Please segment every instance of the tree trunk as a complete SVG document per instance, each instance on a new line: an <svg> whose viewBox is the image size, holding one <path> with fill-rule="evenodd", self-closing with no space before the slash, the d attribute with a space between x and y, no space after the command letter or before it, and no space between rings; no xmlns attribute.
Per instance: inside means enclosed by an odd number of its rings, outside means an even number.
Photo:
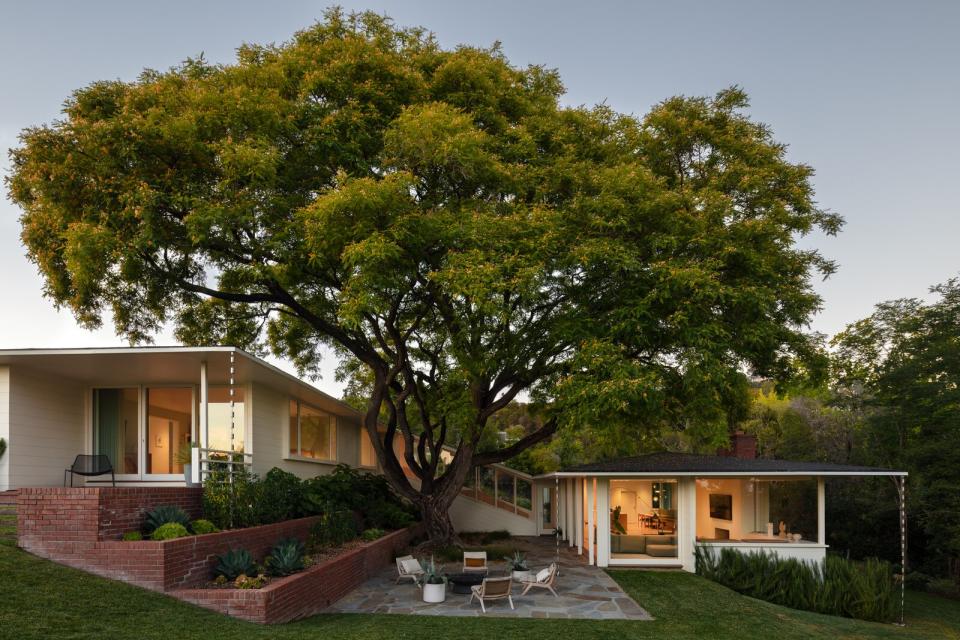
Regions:
<svg viewBox="0 0 960 640"><path fill-rule="evenodd" d="M444 500L438 496L423 496L418 505L420 510L421 518L428 540L424 545L430 548L436 548L455 545L459 542L449 515L449 509L451 501Z"/></svg>

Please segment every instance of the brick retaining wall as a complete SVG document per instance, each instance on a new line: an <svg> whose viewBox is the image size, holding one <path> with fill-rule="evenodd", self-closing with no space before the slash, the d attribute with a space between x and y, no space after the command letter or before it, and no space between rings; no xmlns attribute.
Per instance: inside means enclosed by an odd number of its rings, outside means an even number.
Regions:
<svg viewBox="0 0 960 640"><path fill-rule="evenodd" d="M45 541L98 541L119 539L125 531L139 530L148 511L160 505L177 505L194 518L200 517L202 489L196 488L174 487L91 487L57 488L43 487L39 488L21 488L17 497L18 537L20 546L28 550Z"/></svg>
<svg viewBox="0 0 960 640"><path fill-rule="evenodd" d="M408 546L411 540L418 532L417 526L405 530L397 531L288 577L276 579L262 589L182 589L171 591L170 595L194 604L238 618L262 624L282 623L317 614L393 562L396 555Z"/></svg>

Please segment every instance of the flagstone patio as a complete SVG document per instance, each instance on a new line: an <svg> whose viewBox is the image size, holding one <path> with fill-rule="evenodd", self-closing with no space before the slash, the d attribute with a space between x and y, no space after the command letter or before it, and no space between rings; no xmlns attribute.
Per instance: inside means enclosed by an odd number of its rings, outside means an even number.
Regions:
<svg viewBox="0 0 960 640"><path fill-rule="evenodd" d="M559 598L544 590L535 588L522 597L520 585L513 586L514 611L504 600L487 602L487 612L483 614L477 602L469 603L470 595L455 594L448 584L446 602L438 604L423 603L419 588L410 582L395 583L396 568L385 570L334 604L328 611L332 613L374 613L442 616L485 616L523 618L615 619L652 620L651 616L621 589L618 584L601 569L587 565L585 559L563 545L559 553L559 573L555 585ZM546 567L557 558L552 538L512 538L510 545L526 553L531 567L535 571ZM505 562L492 558L490 576L506 575ZM455 562L445 567L454 573L459 567Z"/></svg>

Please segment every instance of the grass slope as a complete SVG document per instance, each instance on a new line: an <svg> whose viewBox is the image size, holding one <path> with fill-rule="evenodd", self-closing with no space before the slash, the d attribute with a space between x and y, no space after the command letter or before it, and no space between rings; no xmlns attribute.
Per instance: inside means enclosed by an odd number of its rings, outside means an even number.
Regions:
<svg viewBox="0 0 960 640"><path fill-rule="evenodd" d="M906 629L799 612L744 597L694 575L669 572L611 571L612 576L658 619L654 622L484 619L359 615L323 615L291 624L266 628L230 619L160 595L47 562L12 547L8 541L0 545L0 637L92 639L119 638L198 640L276 638L280 639L413 638L456 636L457 640L521 637L531 638L637 639L734 638L741 640L816 638L960 638L960 603L921 594L911 594L909 625Z"/></svg>

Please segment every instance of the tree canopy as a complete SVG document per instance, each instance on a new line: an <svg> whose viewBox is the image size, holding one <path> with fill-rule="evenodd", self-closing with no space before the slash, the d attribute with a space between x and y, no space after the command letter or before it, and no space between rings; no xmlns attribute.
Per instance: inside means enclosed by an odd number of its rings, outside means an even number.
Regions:
<svg viewBox="0 0 960 640"><path fill-rule="evenodd" d="M703 442L721 442L734 415L743 410L744 372L786 378L800 368L817 369L817 350L802 329L820 302L809 281L834 269L817 251L796 247L796 238L815 229L835 233L842 220L815 205L809 166L791 163L769 129L746 116L747 95L735 87L708 98L670 97L640 119L608 108L565 107L559 74L541 66L512 66L498 47L443 49L424 29L401 29L382 16L334 11L281 45L243 45L231 65L192 59L169 71L145 71L136 81L97 81L71 94L61 120L25 131L11 155L10 198L22 208L22 239L44 278L46 295L93 328L110 312L117 332L133 342L146 341L168 322L185 344L228 343L289 358L306 374L316 370L321 344L335 347L367 397L367 429L385 473L399 492L419 505L435 540L451 536L446 510L473 466L508 459L561 429L665 423L693 431ZM521 395L544 407L543 424L508 446L481 451L477 448L491 417ZM394 439L403 440L410 481L394 452ZM437 467L445 445L456 448L452 464Z"/></svg>

